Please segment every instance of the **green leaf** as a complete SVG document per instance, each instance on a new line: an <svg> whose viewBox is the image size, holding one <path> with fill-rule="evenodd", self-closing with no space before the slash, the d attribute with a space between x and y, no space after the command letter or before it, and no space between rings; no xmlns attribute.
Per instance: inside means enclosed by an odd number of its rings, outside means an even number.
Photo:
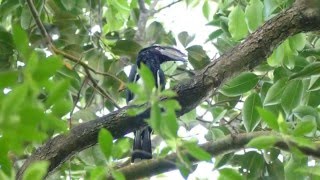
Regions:
<svg viewBox="0 0 320 180"><path fill-rule="evenodd" d="M161 43L162 38L163 38L168 35L167 34L163 26L160 22L155 21L151 23L146 30L146 38L144 38L148 41L157 43Z"/></svg>
<svg viewBox="0 0 320 180"><path fill-rule="evenodd" d="M187 47L189 43L193 41L195 37L195 35L190 36L188 33L189 32L184 31L178 34L178 38L181 44L185 47Z"/></svg>
<svg viewBox="0 0 320 180"><path fill-rule="evenodd" d="M205 51L204 51L202 46L198 45L194 45L187 48L186 50L188 53L188 59L193 68L196 70L204 68L206 65L210 63L210 60Z"/></svg>
<svg viewBox="0 0 320 180"><path fill-rule="evenodd" d="M109 131L105 129L101 129L98 136L98 141L100 148L101 149L103 153L107 160L111 155L113 146L113 139L112 135Z"/></svg>
<svg viewBox="0 0 320 180"><path fill-rule="evenodd" d="M304 177L310 177L310 175L319 176L317 177L312 177L315 179L319 178L320 174L320 166L316 166L312 167L308 166L309 167L305 167L297 168L297 171L300 172L306 176Z"/></svg>
<svg viewBox="0 0 320 180"><path fill-rule="evenodd" d="M267 82L263 82L263 84L260 91L260 95L263 102L264 102L265 99L268 91L269 91L270 87L274 84Z"/></svg>
<svg viewBox="0 0 320 180"><path fill-rule="evenodd" d="M183 122L188 124L189 123L196 120L196 115L197 117L196 110L194 109L190 111L189 112L184 114L181 116L180 116L179 120L180 118Z"/></svg>
<svg viewBox="0 0 320 180"><path fill-rule="evenodd" d="M270 163L266 163L266 167L268 172L270 175L270 179L285 179L284 176L284 165L280 160L276 158L276 159L274 160Z"/></svg>
<svg viewBox="0 0 320 180"><path fill-rule="evenodd" d="M52 113L58 117L62 117L68 113L69 112L70 112L73 106L73 104L70 100L66 99L59 99L55 101L52 108Z"/></svg>
<svg viewBox="0 0 320 180"><path fill-rule="evenodd" d="M311 76L309 85L308 90L309 91L316 91L320 89L320 76Z"/></svg>
<svg viewBox="0 0 320 180"><path fill-rule="evenodd" d="M281 44L275 49L271 55L267 60L268 64L273 67L280 66L283 60L285 53L284 54L285 48L284 43Z"/></svg>
<svg viewBox="0 0 320 180"><path fill-rule="evenodd" d="M19 109L23 104L24 103L27 96L28 90L29 89L27 84L23 84L16 87L10 92L6 95L2 102L2 112L9 115L9 114L13 113Z"/></svg>
<svg viewBox="0 0 320 180"><path fill-rule="evenodd" d="M145 92L148 92L146 93L151 94L151 92L155 86L155 81L154 76L151 71L147 66L142 63L141 62L140 67L138 70L140 75L143 80L144 88L145 88Z"/></svg>
<svg viewBox="0 0 320 180"><path fill-rule="evenodd" d="M123 175L124 174L119 171L112 171L112 177L116 180L126 180L125 176Z"/></svg>
<svg viewBox="0 0 320 180"><path fill-rule="evenodd" d="M145 93L143 88L140 87L142 86L136 83L127 83L126 85L129 90L135 95L134 98L136 104L141 104L139 103L143 104L147 101L148 101L150 97L149 94Z"/></svg>
<svg viewBox="0 0 320 180"><path fill-rule="evenodd" d="M263 10L264 6L262 2L259 0L251 0L250 3L250 5L246 7L245 12L246 21L249 29L252 32L258 28L263 22Z"/></svg>
<svg viewBox="0 0 320 180"><path fill-rule="evenodd" d="M130 140L129 138L120 138L122 139L118 139L113 145L112 152L112 157L117 158L119 159L124 157L125 155L129 154L129 153L131 149L131 145Z"/></svg>
<svg viewBox="0 0 320 180"><path fill-rule="evenodd" d="M264 3L264 15L265 17L269 17L275 10L276 9L278 8L279 4L278 5L278 0L265 0L263 1Z"/></svg>
<svg viewBox="0 0 320 180"><path fill-rule="evenodd" d="M112 2L112 6L113 5L118 9L116 10L120 10L118 11L123 14L124 13L128 13L130 12L130 8L128 2L129 1L123 0L113 0Z"/></svg>
<svg viewBox="0 0 320 180"><path fill-rule="evenodd" d="M132 60L135 60L137 55L140 50L141 49L142 49L141 45L134 41L130 40L119 40L119 42L118 40L113 48L112 46L112 52L117 55L121 56L122 55L130 56Z"/></svg>
<svg viewBox="0 0 320 180"><path fill-rule="evenodd" d="M6 87L14 85L17 82L18 78L18 71L7 71L1 72L0 70L0 89Z"/></svg>
<svg viewBox="0 0 320 180"><path fill-rule="evenodd" d="M37 67L33 73L33 78L37 81L45 81L49 79L52 75L57 72L58 69L62 68L63 64L63 62L60 57L56 56L51 56L44 60L40 60L38 65L37 66Z"/></svg>
<svg viewBox="0 0 320 180"><path fill-rule="evenodd" d="M186 164L187 163L176 163L177 168L178 167L180 174L184 177L182 178L187 179L189 175L192 171L191 170ZM188 1L190 0L186 0Z"/></svg>
<svg viewBox="0 0 320 180"><path fill-rule="evenodd" d="M177 93L175 91L168 89L166 90L164 90L160 92L160 96L163 96L168 98L172 98L177 96Z"/></svg>
<svg viewBox="0 0 320 180"><path fill-rule="evenodd" d="M251 147L259 149L265 149L273 147L274 144L278 141L278 137L272 136L260 136L258 137L257 137L251 140L247 145L249 147Z"/></svg>
<svg viewBox="0 0 320 180"><path fill-rule="evenodd" d="M240 6L236 6L235 8L231 10L231 12L228 17L229 19L228 25L229 27L229 32L230 32L232 37L236 40L240 40L247 36L248 32L248 29L245 20L245 15L243 11Z"/></svg>
<svg viewBox="0 0 320 180"><path fill-rule="evenodd" d="M125 13L123 16L119 15L119 11L115 6L111 5L109 5L105 15L107 20L107 24L104 25L103 30L106 34L107 33L111 31L116 31L120 29L124 24L125 20Z"/></svg>
<svg viewBox="0 0 320 180"><path fill-rule="evenodd" d="M156 102L152 104L150 118L150 123L149 123L152 128L156 133L160 133L161 118L161 111L159 106L159 102Z"/></svg>
<svg viewBox="0 0 320 180"><path fill-rule="evenodd" d="M103 179L106 177L106 169L103 167L99 166L97 167L96 167L90 171L90 180L94 180Z"/></svg>
<svg viewBox="0 0 320 180"><path fill-rule="evenodd" d="M288 69L292 70L294 68L295 64L295 58L294 54L295 55L294 51L290 48L289 41L287 40L283 43L284 45L284 57L282 61L282 64L286 66Z"/></svg>
<svg viewBox="0 0 320 180"><path fill-rule="evenodd" d="M302 173L296 170L303 168L303 167L307 167L308 160L307 156L303 157L299 157L295 155L291 155L291 158L286 163L284 168L285 172L285 179L292 180L298 180L305 179L305 175Z"/></svg>
<svg viewBox="0 0 320 180"><path fill-rule="evenodd" d="M61 2L65 9L69 11L76 7L76 1L68 1L62 0L59 2Z"/></svg>
<svg viewBox="0 0 320 180"><path fill-rule="evenodd" d="M213 122L219 122L224 116L225 118L225 114L229 111L228 110L222 107L215 107L217 108L212 108L211 111L210 111L213 117Z"/></svg>
<svg viewBox="0 0 320 180"><path fill-rule="evenodd" d="M316 121L314 117L310 116L308 117L306 117L306 119L299 122L295 128L293 132L293 135L296 136L300 136L307 135L309 133L315 132L317 127Z"/></svg>
<svg viewBox="0 0 320 180"><path fill-rule="evenodd" d="M209 0L206 0L203 5L202 8L202 12L204 16L207 20L209 20L210 14L210 7L208 1Z"/></svg>
<svg viewBox="0 0 320 180"><path fill-rule="evenodd" d="M209 36L209 37L207 41L211 41L215 39L224 33L225 32L221 29L220 29L213 31Z"/></svg>
<svg viewBox="0 0 320 180"><path fill-rule="evenodd" d="M309 106L301 105L297 107L292 111L294 115L300 119L302 119L306 116L310 116L314 117L317 121L319 120L319 116L318 112L316 108Z"/></svg>
<svg viewBox="0 0 320 180"><path fill-rule="evenodd" d="M244 154L235 154L233 158L230 161L230 165L232 165L234 167L239 167L238 169L239 173L242 173L245 178L246 176L246 179L258 179L258 177L261 177L261 173L265 172L264 171L265 162L262 154L261 154L256 151L249 151Z"/></svg>
<svg viewBox="0 0 320 180"><path fill-rule="evenodd" d="M258 76L253 73L249 72L246 72L242 73L238 76L232 79L225 84L221 89L221 93L227 96L237 96L242 94L250 90L255 87L259 79Z"/></svg>
<svg viewBox="0 0 320 180"><path fill-rule="evenodd" d="M0 174L0 179L1 177L1 172L2 172L10 177L12 172L11 170L13 166L11 160L10 160L8 155L9 147L8 141L6 140L4 136L3 135L0 139L0 155L1 153L0 160L1 167Z"/></svg>
<svg viewBox="0 0 320 180"><path fill-rule="evenodd" d="M304 33L300 33L298 34L297 34L289 38L290 49L291 48L293 50L301 51L305 46L306 44L306 35Z"/></svg>
<svg viewBox="0 0 320 180"><path fill-rule="evenodd" d="M296 107L301 103L301 101L303 94L303 84L301 80L292 80L291 82L290 80L286 87L281 98L281 104L284 109L287 112L285 113L289 113Z"/></svg>
<svg viewBox="0 0 320 180"><path fill-rule="evenodd" d="M314 62L310 64L303 68L300 72L296 73L291 76L290 75L290 79L301 78L310 77L308 76L314 75L318 75L320 72L320 62Z"/></svg>
<svg viewBox="0 0 320 180"><path fill-rule="evenodd" d="M220 129L216 128L211 128L208 132L206 136L205 136L207 140L212 141L212 140L216 140L220 138L225 136L224 132Z"/></svg>
<svg viewBox="0 0 320 180"><path fill-rule="evenodd" d="M82 80L77 71L71 70L65 66L62 66L64 67L58 69L57 72L55 76L63 79L69 79L71 83L73 89L78 89L76 90L80 89L81 83Z"/></svg>
<svg viewBox="0 0 320 180"><path fill-rule="evenodd" d="M160 124L161 128L160 134L161 134L163 138L168 139L173 139L177 138L177 132L179 127L178 124L176 117L176 115L174 109L168 109L170 108L169 106L164 115L163 113L163 117Z"/></svg>
<svg viewBox="0 0 320 180"><path fill-rule="evenodd" d="M234 152L230 152L232 153L229 153L221 155L215 156L214 167L215 169L219 169L219 168L224 166L225 165L233 158L234 154Z"/></svg>
<svg viewBox="0 0 320 180"><path fill-rule="evenodd" d="M273 77L273 82L277 82L279 80L284 79L288 77L289 77L289 73L287 68L282 66L280 67L279 67L275 69L274 69L273 73L274 79Z"/></svg>
<svg viewBox="0 0 320 180"><path fill-rule="evenodd" d="M20 23L22 28L25 30L26 30L32 27L35 23L34 19L33 18L30 10L27 6L23 6L22 10L21 15Z"/></svg>
<svg viewBox="0 0 320 180"><path fill-rule="evenodd" d="M219 171L219 175L218 180L244 180L244 177L234 169L228 168L223 168L225 169L220 169Z"/></svg>
<svg viewBox="0 0 320 180"><path fill-rule="evenodd" d="M261 108L258 108L258 111L263 121L272 129L276 131L279 131L279 127L277 121L277 117L271 112Z"/></svg>
<svg viewBox="0 0 320 180"><path fill-rule="evenodd" d="M180 110L181 108L181 107L178 101L173 99L167 99L169 100L161 101L160 102L160 106L165 109L168 110L172 111L173 110Z"/></svg>
<svg viewBox="0 0 320 180"><path fill-rule="evenodd" d="M278 125L279 125L279 129L281 133L288 134L289 132L288 126L281 113L280 113L277 119Z"/></svg>
<svg viewBox="0 0 320 180"><path fill-rule="evenodd" d="M49 162L45 161L39 161L32 163L26 170L23 176L23 180L42 180L45 176L47 172L47 168L49 167Z"/></svg>
<svg viewBox="0 0 320 180"><path fill-rule="evenodd" d="M260 97L257 93L253 93L245 100L243 108L243 117L244 125L248 133L254 130L255 128L259 123L260 117L258 112L257 107L262 107L262 103Z"/></svg>
<svg viewBox="0 0 320 180"><path fill-rule="evenodd" d="M207 152L198 146L197 144L193 143L186 143L182 146L184 146L190 155L199 160L204 161L210 161L211 159L211 155Z"/></svg>
<svg viewBox="0 0 320 180"><path fill-rule="evenodd" d="M316 106L320 105L320 98L317 97L320 97L320 91L312 91L309 93L309 97L307 99L307 105L314 107L318 107Z"/></svg>
<svg viewBox="0 0 320 180"><path fill-rule="evenodd" d="M279 80L276 83L271 86L267 93L263 104L265 105L263 106L275 105L279 103L286 86L287 80L284 78Z"/></svg>
<svg viewBox="0 0 320 180"><path fill-rule="evenodd" d="M13 32L13 40L17 49L22 56L23 56L24 60L28 60L29 57L31 53L31 51L28 44L29 43L28 38L26 33L20 26L14 25L12 30Z"/></svg>
<svg viewBox="0 0 320 180"><path fill-rule="evenodd" d="M8 66L10 66L11 62L10 63L10 58L13 54L14 53L13 48L14 50L14 45L12 37L12 34L8 32L8 31L0 27L0 63L0 71L5 70L7 70ZM0 7L0 12L1 10L1 5Z"/></svg>
<svg viewBox="0 0 320 180"><path fill-rule="evenodd" d="M58 82L55 83L54 86L49 89L49 92L45 103L47 107L49 107L56 102L56 101L65 97L69 89L70 83L68 79L66 80L62 80Z"/></svg>

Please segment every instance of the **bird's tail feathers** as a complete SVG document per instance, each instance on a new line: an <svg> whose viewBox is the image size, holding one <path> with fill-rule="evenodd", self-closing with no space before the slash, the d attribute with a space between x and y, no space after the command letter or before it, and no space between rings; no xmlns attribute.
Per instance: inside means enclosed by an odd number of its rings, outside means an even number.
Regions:
<svg viewBox="0 0 320 180"><path fill-rule="evenodd" d="M131 162L135 162L135 159L152 159L152 155L151 138L151 134L152 130L150 127L146 127L146 128L141 129L134 132L135 135L133 145L133 151L132 155Z"/></svg>

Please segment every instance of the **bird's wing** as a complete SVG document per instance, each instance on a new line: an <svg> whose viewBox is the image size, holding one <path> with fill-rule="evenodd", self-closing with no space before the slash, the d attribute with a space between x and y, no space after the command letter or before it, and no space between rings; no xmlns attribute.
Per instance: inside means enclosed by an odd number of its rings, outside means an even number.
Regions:
<svg viewBox="0 0 320 180"><path fill-rule="evenodd" d="M164 90L166 83L165 79L165 75L162 69L159 69L157 73L158 78L157 82L158 80L157 84L158 82L158 88L160 86L162 91L163 90Z"/></svg>
<svg viewBox="0 0 320 180"><path fill-rule="evenodd" d="M140 78L138 73L137 72L137 66L135 65L133 65L129 74L128 81L131 82L137 82L139 78ZM133 93L128 89L127 88L126 95L126 99L127 103L133 99L134 97Z"/></svg>

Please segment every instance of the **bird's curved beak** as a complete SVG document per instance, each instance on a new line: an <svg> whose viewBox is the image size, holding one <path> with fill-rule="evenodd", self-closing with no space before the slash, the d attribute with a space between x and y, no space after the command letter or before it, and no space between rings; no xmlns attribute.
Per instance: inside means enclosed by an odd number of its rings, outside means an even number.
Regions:
<svg viewBox="0 0 320 180"><path fill-rule="evenodd" d="M159 50L161 54L169 58L168 61L176 61L187 62L187 56L179 50L171 47L163 47Z"/></svg>

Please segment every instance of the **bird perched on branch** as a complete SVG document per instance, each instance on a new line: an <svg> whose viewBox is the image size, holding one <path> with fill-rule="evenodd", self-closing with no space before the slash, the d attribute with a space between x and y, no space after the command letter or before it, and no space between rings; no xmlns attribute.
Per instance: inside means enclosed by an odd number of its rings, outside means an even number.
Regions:
<svg viewBox="0 0 320 180"><path fill-rule="evenodd" d="M168 61L179 61L186 62L187 60L185 59L186 55L180 51L174 48L166 46L155 45L142 49L139 53L137 59L136 64L132 66L128 79L129 79L129 82L137 82L140 77L136 69L141 67L141 63L145 64L151 71L153 75L156 88L160 88L163 90L165 87L166 82L165 81L165 76L163 71L160 67L161 63ZM135 135L133 145L133 151L131 160L133 163L135 159L152 159L151 136L152 129L148 126L135 131L134 134ZM126 99L127 103L134 98L134 94L129 90L127 91Z"/></svg>

